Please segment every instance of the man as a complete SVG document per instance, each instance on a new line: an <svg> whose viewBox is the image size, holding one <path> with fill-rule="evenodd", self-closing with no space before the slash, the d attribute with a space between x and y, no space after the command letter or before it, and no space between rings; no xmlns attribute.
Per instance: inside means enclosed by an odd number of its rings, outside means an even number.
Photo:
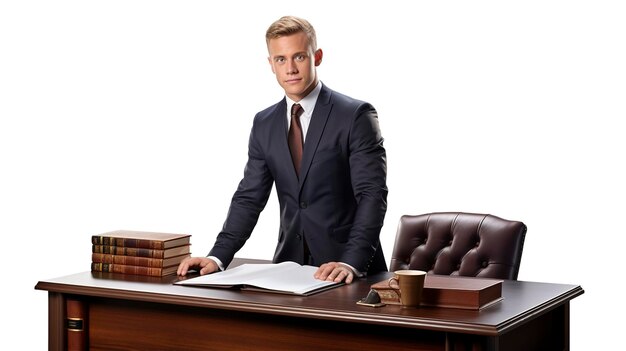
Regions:
<svg viewBox="0 0 626 351"><path fill-rule="evenodd" d="M268 60L279 84L285 90L285 99L256 114L249 140L249 156L244 173L232 200L227 218L208 257L190 257L180 264L177 274L185 275L189 269L200 269L200 274L208 274L225 268L249 237L268 199L274 182L279 200L280 212L280 229L273 262L291 261L319 266L314 278L351 283L354 277L387 270L379 238L386 210L386 155L375 109L368 103L356 100L331 90L319 81L316 69L322 62L323 52L317 46L314 28L304 19L286 16L273 23L265 33L269 55ZM293 105L302 111L291 113Z"/></svg>

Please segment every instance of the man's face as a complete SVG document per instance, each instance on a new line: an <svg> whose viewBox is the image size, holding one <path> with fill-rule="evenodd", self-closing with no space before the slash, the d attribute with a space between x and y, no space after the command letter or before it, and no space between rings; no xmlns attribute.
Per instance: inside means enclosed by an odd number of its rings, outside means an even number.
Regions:
<svg viewBox="0 0 626 351"><path fill-rule="evenodd" d="M308 39L305 33L300 32L292 35L280 37L269 41L268 47L269 55L268 60L280 86L284 89L286 95L291 99L295 101L299 101L311 92L316 85L317 81L316 67L322 62L322 53L321 48L313 52L309 45Z"/></svg>

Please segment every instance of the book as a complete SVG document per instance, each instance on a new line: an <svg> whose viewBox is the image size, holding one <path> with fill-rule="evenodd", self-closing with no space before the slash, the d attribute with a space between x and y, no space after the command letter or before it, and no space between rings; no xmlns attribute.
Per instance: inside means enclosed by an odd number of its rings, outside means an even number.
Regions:
<svg viewBox="0 0 626 351"><path fill-rule="evenodd" d="M163 233L125 230L118 230L92 236L92 245L104 245L122 247L128 247L163 250L174 247L190 244L190 234Z"/></svg>
<svg viewBox="0 0 626 351"><path fill-rule="evenodd" d="M169 267L152 267L116 264L103 263L91 262L91 271L100 272L117 273L138 275L149 276L164 276L174 274L177 272L178 265L174 265Z"/></svg>
<svg viewBox="0 0 626 351"><path fill-rule="evenodd" d="M186 254L190 254L190 244L188 245L178 246L162 250L156 249L125 247L105 245L92 245L92 253L97 253L119 255L133 256L155 258L168 258Z"/></svg>
<svg viewBox="0 0 626 351"><path fill-rule="evenodd" d="M130 265L152 267L168 267L173 265L177 265L184 259L191 256L187 254L165 258L157 258L133 256L98 253L92 253L92 263L106 263L113 264Z"/></svg>
<svg viewBox="0 0 626 351"><path fill-rule="evenodd" d="M65 327L67 334L67 351L83 351L87 349L88 341L87 320L88 322L87 314L88 308L85 302L77 299L69 298L66 301L66 319Z"/></svg>
<svg viewBox="0 0 626 351"><path fill-rule="evenodd" d="M470 277L427 275L425 280L421 306L427 306L478 310L486 307L502 299L502 280ZM389 287L387 279L376 283L371 286L379 295L382 303L394 305L401 305L399 296L396 290Z"/></svg>
<svg viewBox="0 0 626 351"><path fill-rule="evenodd" d="M175 282L176 285L216 288L236 288L244 290L277 293L306 296L345 284L315 279L314 274L319 267L299 264L289 261L275 264L263 264L247 263L224 271Z"/></svg>

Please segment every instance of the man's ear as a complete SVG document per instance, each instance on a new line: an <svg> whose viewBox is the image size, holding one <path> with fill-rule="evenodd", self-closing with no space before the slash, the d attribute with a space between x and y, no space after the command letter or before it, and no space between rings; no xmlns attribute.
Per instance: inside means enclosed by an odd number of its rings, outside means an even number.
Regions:
<svg viewBox="0 0 626 351"><path fill-rule="evenodd" d="M314 60L315 66L319 66L321 64L323 56L323 52L322 49L317 49L314 54L315 62Z"/></svg>
<svg viewBox="0 0 626 351"><path fill-rule="evenodd" d="M268 57L268 62L270 65L272 71L275 75L275 71L272 63L271 57Z"/></svg>

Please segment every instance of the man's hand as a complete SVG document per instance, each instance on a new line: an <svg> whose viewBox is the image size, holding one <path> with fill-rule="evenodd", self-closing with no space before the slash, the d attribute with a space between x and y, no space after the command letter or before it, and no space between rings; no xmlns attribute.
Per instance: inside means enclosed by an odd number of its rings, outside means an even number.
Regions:
<svg viewBox="0 0 626 351"><path fill-rule="evenodd" d="M340 282L345 281L346 284L350 284L354 278L354 272L348 267L338 262L329 262L321 265L313 276L317 279L329 281Z"/></svg>
<svg viewBox="0 0 626 351"><path fill-rule="evenodd" d="M180 276L185 276L189 269L199 269L199 274L203 275L215 272L219 270L217 263L211 259L206 257L188 257L181 262L177 270L177 274Z"/></svg>

